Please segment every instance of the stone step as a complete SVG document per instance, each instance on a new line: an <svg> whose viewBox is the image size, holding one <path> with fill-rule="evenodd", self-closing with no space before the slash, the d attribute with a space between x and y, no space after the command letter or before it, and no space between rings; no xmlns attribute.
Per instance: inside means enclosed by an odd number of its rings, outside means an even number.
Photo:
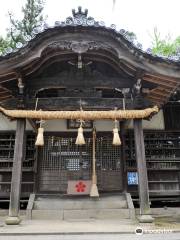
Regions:
<svg viewBox="0 0 180 240"><path fill-rule="evenodd" d="M50 198L44 197L37 197L34 203L33 209L36 210L83 210L94 209L98 210L103 209L127 209L127 202L125 198L125 196L104 196L97 199L89 198L91 197L85 198L71 198L51 197Z"/></svg>
<svg viewBox="0 0 180 240"><path fill-rule="evenodd" d="M56 195L34 195L33 199L29 200L28 219L40 219L71 220L76 220L74 221L80 220L84 221L84 219L88 220L99 219L128 219L132 218L132 210L129 202L132 201L130 195L124 194L101 194L100 198L91 198L88 196L78 196ZM30 209L30 204L32 206Z"/></svg>
<svg viewBox="0 0 180 240"><path fill-rule="evenodd" d="M129 209L90 209L86 210L33 210L32 213L32 219L42 219L47 220L45 219L52 220L50 219L57 220L73 220L73 219L78 221L79 220L87 220L85 221L96 219L130 219L130 213Z"/></svg>

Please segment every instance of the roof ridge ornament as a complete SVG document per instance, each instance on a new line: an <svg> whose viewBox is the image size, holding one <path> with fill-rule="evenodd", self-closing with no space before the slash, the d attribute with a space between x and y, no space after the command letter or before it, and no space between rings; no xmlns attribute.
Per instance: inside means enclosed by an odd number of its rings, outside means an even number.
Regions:
<svg viewBox="0 0 180 240"><path fill-rule="evenodd" d="M87 18L88 10L89 9L85 9L83 13L82 8L80 5L78 8L78 10L76 13L75 9L72 9L72 13L74 18Z"/></svg>
<svg viewBox="0 0 180 240"><path fill-rule="evenodd" d="M82 12L82 8L80 5L78 8L78 11L75 11L75 9L72 9L72 13L73 17L69 16L71 17L66 18L65 25L76 25L91 26L95 24L95 22L94 18L86 16L88 15L88 9L86 9L83 11Z"/></svg>

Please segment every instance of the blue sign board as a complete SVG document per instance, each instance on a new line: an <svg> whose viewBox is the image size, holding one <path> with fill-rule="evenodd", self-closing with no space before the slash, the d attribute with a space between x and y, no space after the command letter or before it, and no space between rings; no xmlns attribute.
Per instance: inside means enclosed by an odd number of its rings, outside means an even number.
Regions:
<svg viewBox="0 0 180 240"><path fill-rule="evenodd" d="M137 185L138 183L138 173L136 172L129 172L127 173L128 185Z"/></svg>

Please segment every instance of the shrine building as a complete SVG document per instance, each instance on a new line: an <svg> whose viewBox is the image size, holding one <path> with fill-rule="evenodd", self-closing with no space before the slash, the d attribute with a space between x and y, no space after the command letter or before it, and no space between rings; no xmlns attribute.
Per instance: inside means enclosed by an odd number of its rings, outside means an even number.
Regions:
<svg viewBox="0 0 180 240"><path fill-rule="evenodd" d="M46 25L42 28L35 28L32 36L27 37L25 45L19 42L14 50L10 48L6 49L6 54L0 57L0 204L9 203L9 215L6 220L6 224L19 224L20 220L19 215L20 204L27 202L27 216L31 219L38 217L38 212L52 214L51 218L56 218L55 213L59 211L59 218L66 219L71 216L75 218L88 216L92 218L135 218L134 204L137 204L140 210L138 217L139 221L152 222L151 205L154 201L177 201L180 193L180 63L179 56L167 57L152 54L151 50L143 51L140 44L131 39L131 34L123 29L117 30L115 25L107 26L102 22L88 16L88 10L82 10L80 6L77 11L72 10L72 16L61 22L57 21L53 27Z"/></svg>

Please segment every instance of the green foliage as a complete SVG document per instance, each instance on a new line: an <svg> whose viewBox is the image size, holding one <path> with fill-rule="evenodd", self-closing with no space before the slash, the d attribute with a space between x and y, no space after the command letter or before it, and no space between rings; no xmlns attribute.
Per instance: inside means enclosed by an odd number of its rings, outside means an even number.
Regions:
<svg viewBox="0 0 180 240"><path fill-rule="evenodd" d="M131 32L127 31L126 34L126 36L127 34L130 40L130 41L134 42L133 41L137 40L136 34L133 32Z"/></svg>
<svg viewBox="0 0 180 240"><path fill-rule="evenodd" d="M26 37L34 35L33 34L33 29L40 27L45 23L45 19L42 13L44 6L44 1L42 0L27 0L27 1L24 7L22 7L23 18L20 20L15 19L12 13L9 13L10 22L11 26L8 30L8 34L7 35L10 41L10 47L15 48L17 42L19 42L24 43L26 38Z"/></svg>
<svg viewBox="0 0 180 240"><path fill-rule="evenodd" d="M45 22L45 19L42 13L44 6L44 0L26 0L26 4L25 5L22 9L23 16L22 20L18 20L14 18L12 13L9 13L10 23L10 27L11 28L7 29L7 34L6 38L4 38L0 36L0 54L4 53L5 49L10 48L16 48L16 43L19 42L24 43L26 38L31 37L32 37L34 29L43 26Z"/></svg>
<svg viewBox="0 0 180 240"><path fill-rule="evenodd" d="M10 46L10 43L8 39L4 39L4 38L0 36L0 54L4 53L4 50Z"/></svg>
<svg viewBox="0 0 180 240"><path fill-rule="evenodd" d="M155 54L160 54L165 56L169 56L174 55L179 51L180 45L180 36L178 37L174 40L171 39L170 35L168 35L164 38L166 39L162 39L159 32L158 32L157 28L154 28L153 36L152 40L152 52Z"/></svg>

